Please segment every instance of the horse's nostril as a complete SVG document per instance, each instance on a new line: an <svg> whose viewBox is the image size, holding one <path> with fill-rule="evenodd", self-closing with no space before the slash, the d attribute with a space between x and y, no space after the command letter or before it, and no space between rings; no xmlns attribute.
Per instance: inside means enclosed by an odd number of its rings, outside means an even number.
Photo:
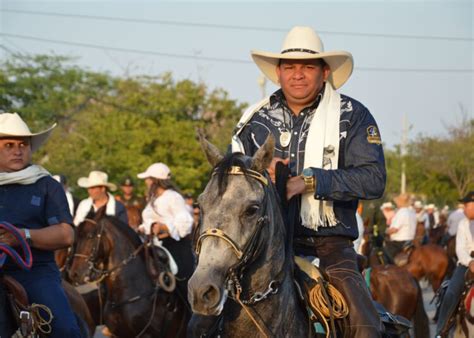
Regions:
<svg viewBox="0 0 474 338"><path fill-rule="evenodd" d="M205 288L201 295L201 298L205 304L206 303L210 307L216 306L219 302L220 298L220 294L219 289L212 285L210 285L206 288Z"/></svg>

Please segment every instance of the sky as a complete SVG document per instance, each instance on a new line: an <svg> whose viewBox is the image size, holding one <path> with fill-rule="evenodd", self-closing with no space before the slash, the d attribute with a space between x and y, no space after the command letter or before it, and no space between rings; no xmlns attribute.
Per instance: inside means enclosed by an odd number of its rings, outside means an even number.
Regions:
<svg viewBox="0 0 474 338"><path fill-rule="evenodd" d="M206 84L209 89L222 88L228 92L230 98L241 102L254 103L262 97L261 74L250 58L250 49L279 52L286 33L295 25L311 26L319 33L326 51L337 50L349 51L354 56L355 68L351 78L339 91L360 101L371 111L378 123L384 143L390 148L401 142L404 117L408 128L408 140L416 139L419 135L440 136L446 135L446 126L459 124L464 116L474 119L474 90L473 2L453 0L433 1L324 1L298 2L283 1L239 2L222 0L218 2L118 0L110 1L46 1L0 0L0 61L10 56L12 52L74 56L74 63L92 70L107 72L115 76L154 75L171 72L175 79L189 79ZM267 81L264 92L268 95L278 88Z"/></svg>

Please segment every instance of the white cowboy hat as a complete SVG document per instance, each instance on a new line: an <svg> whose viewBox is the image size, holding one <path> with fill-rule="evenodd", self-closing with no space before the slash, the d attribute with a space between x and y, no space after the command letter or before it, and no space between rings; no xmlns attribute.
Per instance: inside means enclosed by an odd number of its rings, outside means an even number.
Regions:
<svg viewBox="0 0 474 338"><path fill-rule="evenodd" d="M97 171L91 171L88 177L82 177L78 179L78 185L81 187L85 188L89 188L99 186L105 186L111 190L111 191L115 191L117 187L116 186L115 184L108 182L108 176L105 172Z"/></svg>
<svg viewBox="0 0 474 338"><path fill-rule="evenodd" d="M420 201L418 200L414 202L414 208L420 209L423 208L423 203Z"/></svg>
<svg viewBox="0 0 474 338"><path fill-rule="evenodd" d="M306 27L296 26L287 34L283 43L280 53L274 53L254 50L250 53L254 61L267 78L278 85L279 81L277 76L276 69L281 59L323 59L328 65L331 70L328 80L333 86L336 89L340 88L348 79L352 73L353 69L353 57L349 52L343 51L338 51L324 52L322 41L314 30L310 27Z"/></svg>
<svg viewBox="0 0 474 338"><path fill-rule="evenodd" d="M50 134L57 124L56 123L46 130L38 133L32 133L27 125L17 113L0 113L0 138L11 137L30 137L31 151L34 152L47 140Z"/></svg>
<svg viewBox="0 0 474 338"><path fill-rule="evenodd" d="M143 179L150 177L156 178L159 179L168 179L171 177L171 173L169 167L163 163L154 163L148 167L146 171L137 175L138 178Z"/></svg>
<svg viewBox="0 0 474 338"><path fill-rule="evenodd" d="M380 208L380 210L386 209L387 208L394 209L394 205L390 202L386 202L382 204Z"/></svg>

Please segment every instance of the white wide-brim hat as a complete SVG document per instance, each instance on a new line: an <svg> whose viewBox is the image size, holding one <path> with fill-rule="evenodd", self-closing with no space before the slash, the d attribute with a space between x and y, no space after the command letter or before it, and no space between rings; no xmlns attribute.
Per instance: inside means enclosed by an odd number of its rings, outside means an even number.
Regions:
<svg viewBox="0 0 474 338"><path fill-rule="evenodd" d="M97 171L91 171L88 177L82 177L78 179L78 185L83 188L89 188L99 186L105 186L111 190L111 191L115 191L117 188L115 184L108 182L108 176L105 172Z"/></svg>
<svg viewBox="0 0 474 338"><path fill-rule="evenodd" d="M16 113L0 113L0 138L11 137L30 137L31 151L34 152L46 141L57 124L56 123L46 130L38 133L32 133L27 125L20 116Z"/></svg>
<svg viewBox="0 0 474 338"><path fill-rule="evenodd" d="M151 177L159 179L170 179L171 175L171 173L169 167L163 163L155 163L151 165L150 165L145 172L141 173L140 173L136 176L141 179L145 179L149 177Z"/></svg>
<svg viewBox="0 0 474 338"><path fill-rule="evenodd" d="M394 209L394 205L390 202L386 202L382 204L380 208L380 210L386 209L387 208Z"/></svg>
<svg viewBox="0 0 474 338"><path fill-rule="evenodd" d="M349 52L343 51L336 51L324 52L322 41L314 30L310 27L305 27L297 26L292 28L285 38L280 53L267 52L255 50L251 51L251 55L254 61L266 77L276 84L279 84L276 68L278 66L281 59L294 59L298 60L309 59L323 59L328 65L331 70L328 80L332 85L336 89L340 88L349 78L353 70L353 57Z"/></svg>

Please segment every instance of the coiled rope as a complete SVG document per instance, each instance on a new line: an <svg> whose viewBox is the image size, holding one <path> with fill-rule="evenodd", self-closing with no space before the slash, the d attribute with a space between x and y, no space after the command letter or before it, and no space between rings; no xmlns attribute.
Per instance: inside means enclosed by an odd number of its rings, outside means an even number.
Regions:
<svg viewBox="0 0 474 338"><path fill-rule="evenodd" d="M328 338L331 330L335 334L334 318L335 319L345 318L349 313L349 308L343 296L334 286L329 283L326 283L322 278L318 278L317 283L309 290L308 299L312 310L316 312L318 316L325 328L326 332L326 337ZM331 322L331 329L330 331L328 320Z"/></svg>

